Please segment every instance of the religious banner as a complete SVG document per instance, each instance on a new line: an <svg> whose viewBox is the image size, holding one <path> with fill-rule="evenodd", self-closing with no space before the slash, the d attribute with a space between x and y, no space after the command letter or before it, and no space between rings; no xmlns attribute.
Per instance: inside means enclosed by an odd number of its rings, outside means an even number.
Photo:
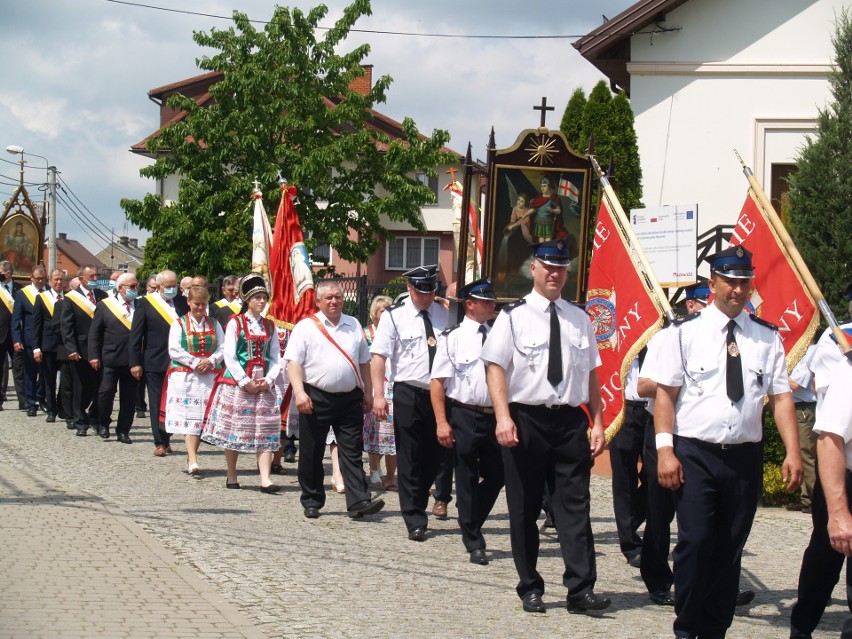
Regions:
<svg viewBox="0 0 852 639"><path fill-rule="evenodd" d="M816 304L804 284L790 257L750 189L730 239L731 245L742 245L754 254L752 258L755 276L752 280L751 298L747 305L747 310L779 327L779 332L787 357L788 372L792 370L804 354L810 344L819 324L819 317Z"/></svg>
<svg viewBox="0 0 852 639"><path fill-rule="evenodd" d="M468 282L477 279L482 267L483 251L482 235L479 226L477 210L475 204L471 201L468 208L468 235L467 239L465 273L464 281ZM450 191L451 205L454 217L453 228L456 252L460 251L460 234L463 199L463 188L458 180L453 179L444 189ZM451 173L456 173L454 168Z"/></svg>
<svg viewBox="0 0 852 639"><path fill-rule="evenodd" d="M662 313L654 301L646 280L638 271L630 245L607 203L607 198L602 198L595 228L588 282L586 309L591 318L602 363L597 370L601 392L603 417L607 444L617 432L624 419L624 382L631 363L663 323Z"/></svg>
<svg viewBox="0 0 852 639"><path fill-rule="evenodd" d="M271 283L270 276L270 255L272 243L272 236L267 215L262 202L262 192L256 187L251 194L254 201L252 244L251 271L262 274L268 285Z"/></svg>

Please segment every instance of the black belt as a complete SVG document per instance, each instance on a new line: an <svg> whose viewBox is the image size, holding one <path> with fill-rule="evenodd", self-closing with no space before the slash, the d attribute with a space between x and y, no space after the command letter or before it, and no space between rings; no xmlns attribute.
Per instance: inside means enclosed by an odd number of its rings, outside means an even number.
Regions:
<svg viewBox="0 0 852 639"><path fill-rule="evenodd" d="M699 447L714 450L726 450L746 447L749 446L757 446L761 442L748 442L726 443L721 443L709 442L689 437L679 437L678 435L677 439L681 439L694 444Z"/></svg>
<svg viewBox="0 0 852 639"><path fill-rule="evenodd" d="M430 395L430 389L418 387L406 382L394 381L395 386L402 386L410 389L414 391L428 395Z"/></svg>
<svg viewBox="0 0 852 639"><path fill-rule="evenodd" d="M625 406L647 408L648 404L647 400L625 400Z"/></svg>
<svg viewBox="0 0 852 639"><path fill-rule="evenodd" d="M494 408L489 406L482 406L464 403L457 400L450 398L454 405L462 407L471 410L475 412L489 415L494 414Z"/></svg>
<svg viewBox="0 0 852 639"><path fill-rule="evenodd" d="M798 402L795 402L794 406L797 408L801 409L808 408L814 408L816 407L816 403L815 401L811 402L807 401L802 401Z"/></svg>
<svg viewBox="0 0 852 639"><path fill-rule="evenodd" d="M304 386L305 390L314 390L324 394L328 396L341 397L350 395L359 391L363 392L361 388L357 386L351 390L342 392L333 392L327 391L313 385L305 383Z"/></svg>

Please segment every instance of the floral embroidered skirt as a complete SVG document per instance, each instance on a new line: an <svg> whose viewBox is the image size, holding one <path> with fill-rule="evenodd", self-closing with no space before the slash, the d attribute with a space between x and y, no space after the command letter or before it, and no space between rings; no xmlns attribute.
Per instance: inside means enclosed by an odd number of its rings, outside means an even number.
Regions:
<svg viewBox="0 0 852 639"><path fill-rule="evenodd" d="M393 382L385 382L385 397L388 402L388 417L386 421L378 421L372 411L364 416L363 438L364 444L364 451L369 454L396 455L395 437L394 432L393 401L392 394Z"/></svg>
<svg viewBox="0 0 852 639"><path fill-rule="evenodd" d="M195 372L173 371L167 377L165 405L165 431L172 434L201 435L203 419L216 377L214 372L200 374Z"/></svg>
<svg viewBox="0 0 852 639"><path fill-rule="evenodd" d="M220 383L215 387L204 423L201 439L205 442L224 448L242 452L265 451L277 451L280 444L280 415L278 387L274 387L260 394L254 395L244 391L235 385Z"/></svg>

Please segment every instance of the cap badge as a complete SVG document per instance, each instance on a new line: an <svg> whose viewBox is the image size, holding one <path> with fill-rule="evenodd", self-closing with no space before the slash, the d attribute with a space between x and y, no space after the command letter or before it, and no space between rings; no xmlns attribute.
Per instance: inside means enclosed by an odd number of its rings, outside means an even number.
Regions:
<svg viewBox="0 0 852 639"><path fill-rule="evenodd" d="M740 258L744 257L744 252L741 246L737 246L735 253L738 258Z"/></svg>

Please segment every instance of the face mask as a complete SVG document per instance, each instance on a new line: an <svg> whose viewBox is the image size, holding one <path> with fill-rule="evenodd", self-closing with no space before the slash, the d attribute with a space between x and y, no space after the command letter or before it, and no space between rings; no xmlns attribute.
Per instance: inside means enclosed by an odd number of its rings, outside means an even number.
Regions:
<svg viewBox="0 0 852 639"><path fill-rule="evenodd" d="M138 296L138 290L132 289L128 289L124 292L124 296L127 301L131 301L136 299Z"/></svg>
<svg viewBox="0 0 852 639"><path fill-rule="evenodd" d="M163 294L166 299L174 299L177 295L178 291L178 287L164 287L163 290Z"/></svg>

